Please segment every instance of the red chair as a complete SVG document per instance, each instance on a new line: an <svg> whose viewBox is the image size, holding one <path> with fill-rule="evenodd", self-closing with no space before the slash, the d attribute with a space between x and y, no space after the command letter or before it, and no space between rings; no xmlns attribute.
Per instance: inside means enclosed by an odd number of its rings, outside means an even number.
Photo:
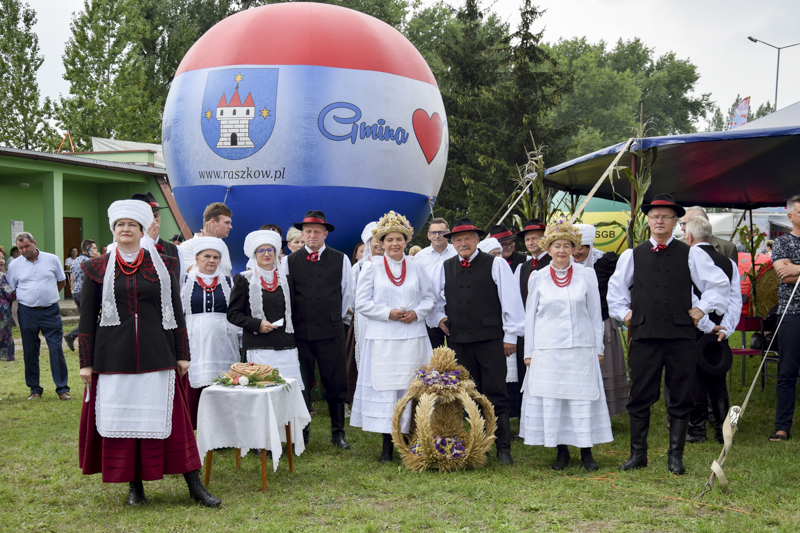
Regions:
<svg viewBox="0 0 800 533"><path fill-rule="evenodd" d="M742 348L732 348L732 355L741 355L741 379L742 387L746 386L746 371L745 364L746 356L751 356L758 355L763 358L764 354L764 349L752 349L747 346L747 332L760 332L764 338L763 319L757 316L742 316L735 330L741 332ZM761 376L762 382L762 391L765 386L765 377L763 372ZM732 389L732 373L731 371L730 382L730 386Z"/></svg>

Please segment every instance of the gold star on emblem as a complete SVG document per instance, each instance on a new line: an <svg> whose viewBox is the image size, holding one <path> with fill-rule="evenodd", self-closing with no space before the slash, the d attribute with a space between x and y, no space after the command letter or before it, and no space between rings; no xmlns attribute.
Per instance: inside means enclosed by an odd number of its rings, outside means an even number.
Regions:
<svg viewBox="0 0 800 533"><path fill-rule="evenodd" d="M210 109L206 111L204 115L205 115L205 119L206 117L209 121L212 115Z"/></svg>
<svg viewBox="0 0 800 533"><path fill-rule="evenodd" d="M270 110L267 110L265 107L260 113L263 118L268 118L266 117L270 116Z"/></svg>
<svg viewBox="0 0 800 533"><path fill-rule="evenodd" d="M242 81L243 78L241 74L237 74L236 78L235 76L235 81L238 83Z"/></svg>

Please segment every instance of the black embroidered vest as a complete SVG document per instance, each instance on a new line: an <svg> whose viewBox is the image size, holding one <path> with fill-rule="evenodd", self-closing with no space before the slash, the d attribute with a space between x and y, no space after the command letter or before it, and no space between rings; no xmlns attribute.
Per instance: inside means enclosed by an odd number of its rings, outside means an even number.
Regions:
<svg viewBox="0 0 800 533"><path fill-rule="evenodd" d="M467 269L461 266L461 256L455 256L444 261L445 281L445 297L446 301L445 312L448 318L447 323L452 341L459 343L477 342L493 339L503 338L502 307L497 291L497 286L492 277L492 266L494 257L480 251Z"/></svg>
<svg viewBox="0 0 800 533"><path fill-rule="evenodd" d="M342 295L341 291L343 254L327 246L317 262L307 260L308 253L305 247L289 255L287 262L290 275L293 280L292 307L293 322L296 337L305 340L316 340L332 338L344 335L342 316Z"/></svg>

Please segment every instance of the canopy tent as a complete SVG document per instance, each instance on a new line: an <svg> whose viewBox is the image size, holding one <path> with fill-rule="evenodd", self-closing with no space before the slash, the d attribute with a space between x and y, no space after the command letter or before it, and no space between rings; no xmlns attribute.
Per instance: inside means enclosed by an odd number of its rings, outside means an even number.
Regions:
<svg viewBox="0 0 800 533"><path fill-rule="evenodd" d="M652 183L645 197L649 201L658 193L671 193L681 205L702 205L708 207L735 207L747 209L783 205L788 197L798 193L798 181L800 170L797 160L800 149L800 101L779 111L730 131L643 138L635 141L645 151L653 148L656 155L652 170ZM580 195L586 196L626 143L622 142L547 169L544 182L549 186ZM615 178L613 185L606 179L594 196L609 199L620 199L614 193L626 198L630 198L630 184ZM618 165L630 167L633 154L629 152L622 155Z"/></svg>

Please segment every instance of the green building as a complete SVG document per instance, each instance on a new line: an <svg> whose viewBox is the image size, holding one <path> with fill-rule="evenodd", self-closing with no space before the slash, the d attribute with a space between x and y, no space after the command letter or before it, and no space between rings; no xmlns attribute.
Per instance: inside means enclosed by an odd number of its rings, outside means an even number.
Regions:
<svg viewBox="0 0 800 533"><path fill-rule="evenodd" d="M56 254L63 260L71 247L80 247L80 242L87 238L96 241L99 248L113 242L112 234L108 224L107 209L113 201L130 198L133 193L150 191L162 206L169 206L170 210L162 210L161 237L167 241L180 231L187 237L191 235L182 218L173 198L165 169L154 166L154 152L150 150L56 154L0 147L0 243L7 253L14 244L13 236L21 230L32 234L40 250Z"/></svg>

